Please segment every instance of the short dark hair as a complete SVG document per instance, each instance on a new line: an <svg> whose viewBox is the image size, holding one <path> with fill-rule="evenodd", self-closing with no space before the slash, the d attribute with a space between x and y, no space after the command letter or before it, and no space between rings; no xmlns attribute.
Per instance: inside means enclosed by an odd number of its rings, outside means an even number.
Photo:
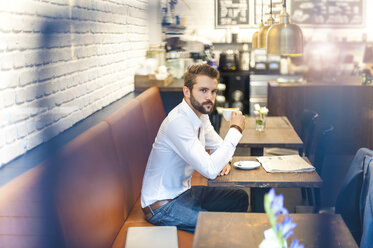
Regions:
<svg viewBox="0 0 373 248"><path fill-rule="evenodd" d="M184 73L184 86L188 87L190 91L191 89L192 91L193 85L197 83L196 80L197 75L204 75L214 79L219 79L219 73L216 69L212 67L207 64L199 64L197 65L193 65L189 67L188 68L187 72Z"/></svg>

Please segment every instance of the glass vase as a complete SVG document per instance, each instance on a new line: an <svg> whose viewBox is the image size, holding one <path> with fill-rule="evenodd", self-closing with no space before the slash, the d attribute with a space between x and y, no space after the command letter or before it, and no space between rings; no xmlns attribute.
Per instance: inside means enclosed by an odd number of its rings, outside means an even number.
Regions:
<svg viewBox="0 0 373 248"><path fill-rule="evenodd" d="M265 126L266 120L265 121L265 116L266 115L260 114L256 116L256 131L260 131L261 132L265 130Z"/></svg>

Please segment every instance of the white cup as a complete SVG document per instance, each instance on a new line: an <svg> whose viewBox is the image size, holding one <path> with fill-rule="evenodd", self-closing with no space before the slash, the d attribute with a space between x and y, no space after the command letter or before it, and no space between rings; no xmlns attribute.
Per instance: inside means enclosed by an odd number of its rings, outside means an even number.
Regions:
<svg viewBox="0 0 373 248"><path fill-rule="evenodd" d="M230 121L232 112L234 111L238 111L240 109L238 108L224 108L223 111L223 116L226 121Z"/></svg>

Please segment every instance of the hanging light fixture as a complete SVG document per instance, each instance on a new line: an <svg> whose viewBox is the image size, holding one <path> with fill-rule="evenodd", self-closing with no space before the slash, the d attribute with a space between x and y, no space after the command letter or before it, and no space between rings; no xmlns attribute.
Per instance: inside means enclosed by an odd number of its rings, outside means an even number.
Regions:
<svg viewBox="0 0 373 248"><path fill-rule="evenodd" d="M302 31L299 26L295 24L291 24L289 21L290 17L286 10L286 0L283 0L283 8L280 17L280 24L273 25L268 31L267 40L267 54L274 54L286 56L301 56L303 53L303 36Z"/></svg>
<svg viewBox="0 0 373 248"><path fill-rule="evenodd" d="M259 30L254 33L252 39L252 49L257 49L258 47L258 36L259 32L263 29L264 26L263 21L263 2L262 0L261 16L261 22L259 26Z"/></svg>
<svg viewBox="0 0 373 248"><path fill-rule="evenodd" d="M272 0L270 2L270 11L269 16L267 20L267 25L265 26L259 31L258 36L258 48L265 49L266 49L267 41L267 34L269 29L272 25L274 23L274 19L272 17Z"/></svg>

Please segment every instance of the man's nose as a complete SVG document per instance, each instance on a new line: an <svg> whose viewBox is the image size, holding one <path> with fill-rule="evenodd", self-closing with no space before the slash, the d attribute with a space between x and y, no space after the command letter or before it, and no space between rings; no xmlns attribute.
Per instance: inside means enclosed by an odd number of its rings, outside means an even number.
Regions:
<svg viewBox="0 0 373 248"><path fill-rule="evenodd" d="M214 93L210 92L207 94L206 95L206 99L211 100L215 99L214 98Z"/></svg>

